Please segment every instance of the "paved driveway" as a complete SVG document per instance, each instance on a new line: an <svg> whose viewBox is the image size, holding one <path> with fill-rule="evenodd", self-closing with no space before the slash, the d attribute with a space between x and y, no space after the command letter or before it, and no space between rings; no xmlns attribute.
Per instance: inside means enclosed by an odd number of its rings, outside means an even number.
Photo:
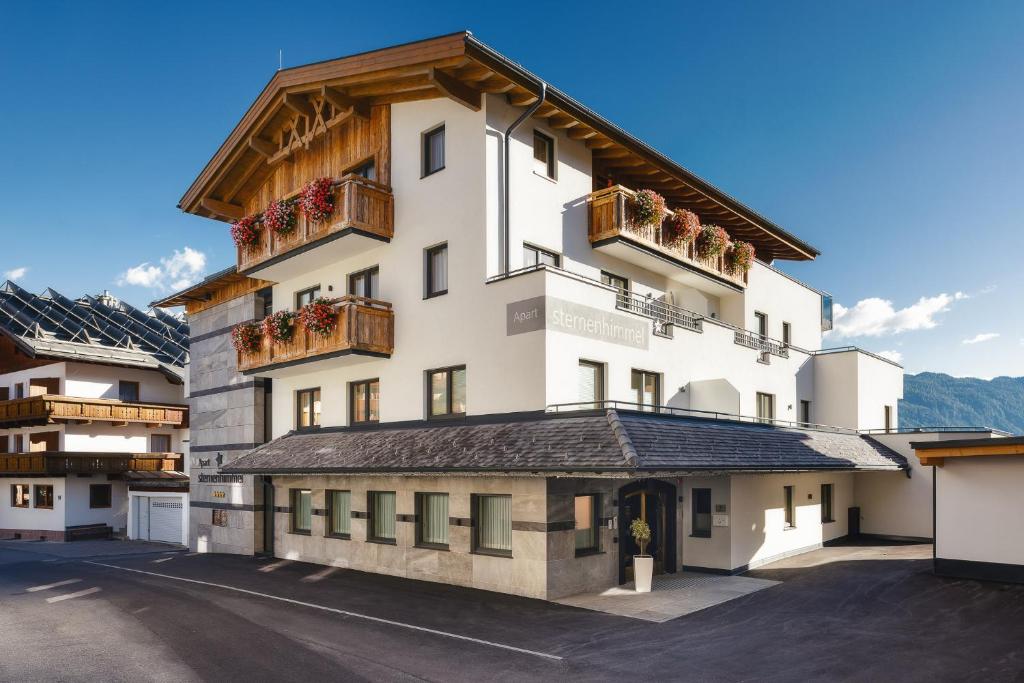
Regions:
<svg viewBox="0 0 1024 683"><path fill-rule="evenodd" d="M36 556L8 559L0 568L0 680L302 680L501 680L660 679L691 680L1019 680L1024 674L1024 587L940 579L929 574L928 546L829 548L749 573L783 584L660 625L533 600L277 560L171 553L43 562Z"/></svg>

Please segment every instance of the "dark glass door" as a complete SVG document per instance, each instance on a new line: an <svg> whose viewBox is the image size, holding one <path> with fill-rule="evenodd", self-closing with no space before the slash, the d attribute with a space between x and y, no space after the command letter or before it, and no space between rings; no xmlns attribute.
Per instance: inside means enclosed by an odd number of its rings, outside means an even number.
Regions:
<svg viewBox="0 0 1024 683"><path fill-rule="evenodd" d="M654 574L676 571L675 528L676 486L656 480L642 480L624 487L619 491L620 584L633 579L632 559L641 552L630 532L630 525L634 519L644 519L651 530L651 539L645 551L654 558Z"/></svg>

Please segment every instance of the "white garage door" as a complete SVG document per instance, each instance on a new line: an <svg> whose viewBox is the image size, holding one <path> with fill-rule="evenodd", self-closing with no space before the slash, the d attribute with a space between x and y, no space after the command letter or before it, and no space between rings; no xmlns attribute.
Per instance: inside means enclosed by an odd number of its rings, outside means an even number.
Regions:
<svg viewBox="0 0 1024 683"><path fill-rule="evenodd" d="M149 540L180 544L182 540L182 521L183 505L181 500L177 498L159 497L149 497ZM145 528L140 531L145 534Z"/></svg>

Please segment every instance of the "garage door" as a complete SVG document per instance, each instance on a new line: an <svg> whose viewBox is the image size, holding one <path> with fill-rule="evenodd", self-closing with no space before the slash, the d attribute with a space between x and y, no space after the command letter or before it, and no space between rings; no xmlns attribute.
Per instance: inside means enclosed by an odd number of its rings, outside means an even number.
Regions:
<svg viewBox="0 0 1024 683"><path fill-rule="evenodd" d="M182 540L182 521L183 505L180 499L174 498L149 497L149 540L180 544ZM141 532L145 534L145 528Z"/></svg>

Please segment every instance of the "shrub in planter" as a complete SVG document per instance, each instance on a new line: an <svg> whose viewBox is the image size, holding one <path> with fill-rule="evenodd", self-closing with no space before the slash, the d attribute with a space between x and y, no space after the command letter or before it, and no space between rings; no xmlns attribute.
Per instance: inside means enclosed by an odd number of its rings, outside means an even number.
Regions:
<svg viewBox="0 0 1024 683"><path fill-rule="evenodd" d="M319 178L308 183L304 186L299 197L299 205L308 219L314 222L320 222L330 217L334 210L334 192L331 178Z"/></svg>
<svg viewBox="0 0 1024 683"><path fill-rule="evenodd" d="M655 228L660 225L666 213L666 206L665 199L658 193L648 189L644 189L636 192L628 201L627 206L631 221L637 228Z"/></svg>
<svg viewBox="0 0 1024 683"><path fill-rule="evenodd" d="M232 342L236 352L248 354L255 353L260 350L262 343L262 331L260 325L256 323L242 323L235 326L232 330L231 336Z"/></svg>
<svg viewBox="0 0 1024 683"><path fill-rule="evenodd" d="M231 232L232 238L237 247L252 247L258 244L261 232L257 216L248 216L240 219L231 225Z"/></svg>
<svg viewBox="0 0 1024 683"><path fill-rule="evenodd" d="M688 243L697 237L701 227L699 217L694 213L685 209L677 209L672 216L668 217L663 228L664 241L668 246L679 247Z"/></svg>
<svg viewBox="0 0 1024 683"><path fill-rule="evenodd" d="M647 544L651 541L652 535L649 525L641 517L633 520L630 526L630 531L641 553L633 557L635 592L650 592L653 573L653 558L646 553Z"/></svg>
<svg viewBox="0 0 1024 683"><path fill-rule="evenodd" d="M322 337L327 337L333 332L337 325L337 314L330 300L323 298L319 298L304 306L300 311L300 318L306 329Z"/></svg>
<svg viewBox="0 0 1024 683"><path fill-rule="evenodd" d="M270 230L279 235L288 235L294 230L297 220L294 200L278 200L272 202L263 213L263 224Z"/></svg>
<svg viewBox="0 0 1024 683"><path fill-rule="evenodd" d="M702 258L707 258L716 257L724 253L728 246L729 242L729 237L725 229L715 225L703 225L698 233L695 244L697 255Z"/></svg>
<svg viewBox="0 0 1024 683"><path fill-rule="evenodd" d="M749 270L752 265L754 259L755 251L754 247L749 243L741 241L737 241L732 243L726 253L726 265L729 272L734 274L745 273Z"/></svg>
<svg viewBox="0 0 1024 683"><path fill-rule="evenodd" d="M266 317L262 322L262 330L265 335L275 342L288 342L294 337L296 314L290 311L278 311Z"/></svg>

